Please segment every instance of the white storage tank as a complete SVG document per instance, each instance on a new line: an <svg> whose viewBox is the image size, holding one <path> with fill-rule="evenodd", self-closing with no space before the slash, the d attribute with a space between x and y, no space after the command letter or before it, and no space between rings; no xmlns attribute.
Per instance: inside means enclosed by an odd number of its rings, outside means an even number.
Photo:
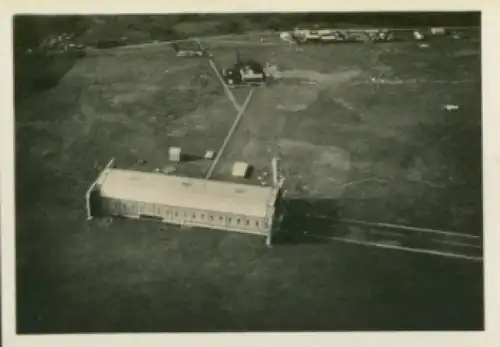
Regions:
<svg viewBox="0 0 500 347"><path fill-rule="evenodd" d="M245 178L247 177L248 169L249 171L249 166L247 163L241 162L235 162L233 166L232 173L232 174L234 177Z"/></svg>
<svg viewBox="0 0 500 347"><path fill-rule="evenodd" d="M169 160L175 162L180 162L181 158L181 148L179 147L170 147L169 150Z"/></svg>

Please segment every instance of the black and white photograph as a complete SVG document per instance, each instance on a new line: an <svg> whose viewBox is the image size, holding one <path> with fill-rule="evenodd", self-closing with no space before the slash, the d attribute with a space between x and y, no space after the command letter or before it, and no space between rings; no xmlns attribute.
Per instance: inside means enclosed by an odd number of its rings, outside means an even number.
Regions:
<svg viewBox="0 0 500 347"><path fill-rule="evenodd" d="M232 13L16 14L12 16L14 193L15 197L15 334L21 336L141 333L446 332L481 332L485 330L483 200L482 15L480 11L334 12L236 12Z"/></svg>

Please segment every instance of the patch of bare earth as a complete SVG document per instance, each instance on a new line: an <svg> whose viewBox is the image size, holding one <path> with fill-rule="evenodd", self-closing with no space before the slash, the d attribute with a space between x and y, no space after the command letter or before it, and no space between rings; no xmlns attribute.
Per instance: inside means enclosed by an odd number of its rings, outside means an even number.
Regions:
<svg viewBox="0 0 500 347"><path fill-rule="evenodd" d="M331 146L316 146L308 143L282 139L279 143L282 160L282 166L287 178L286 185L287 195L291 197L310 198L338 199L342 194L347 180L350 167L350 159L348 153L340 148Z"/></svg>
<svg viewBox="0 0 500 347"><path fill-rule="evenodd" d="M310 70L285 70L281 72L283 79L292 79L315 82L317 84L329 86L347 82L357 77L361 74L361 70L357 69L352 69L352 70L332 72L330 73L321 73L316 71Z"/></svg>

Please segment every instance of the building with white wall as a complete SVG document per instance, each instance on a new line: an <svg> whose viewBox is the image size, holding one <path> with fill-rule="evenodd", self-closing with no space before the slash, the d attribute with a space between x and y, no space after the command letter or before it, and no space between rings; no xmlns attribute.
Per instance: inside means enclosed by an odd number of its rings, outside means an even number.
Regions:
<svg viewBox="0 0 500 347"><path fill-rule="evenodd" d="M140 219L154 219L173 224L202 227L254 234L270 237L276 220L276 211L279 201L279 187L266 187L211 180L166 175L161 173L140 172L113 168L115 162L111 161L88 190L86 196L87 219L106 215Z"/></svg>

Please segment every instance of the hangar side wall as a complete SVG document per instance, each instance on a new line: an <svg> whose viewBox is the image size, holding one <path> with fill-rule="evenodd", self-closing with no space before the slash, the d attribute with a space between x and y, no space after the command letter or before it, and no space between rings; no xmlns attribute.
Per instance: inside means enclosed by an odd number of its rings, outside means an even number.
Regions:
<svg viewBox="0 0 500 347"><path fill-rule="evenodd" d="M100 197L100 203L103 214L123 216L130 218L149 218L158 219L164 222L181 225L197 226L250 233L267 235L271 226L267 218L263 218L241 215L235 215L223 212L202 210L185 208L174 206L116 199L105 197Z"/></svg>

